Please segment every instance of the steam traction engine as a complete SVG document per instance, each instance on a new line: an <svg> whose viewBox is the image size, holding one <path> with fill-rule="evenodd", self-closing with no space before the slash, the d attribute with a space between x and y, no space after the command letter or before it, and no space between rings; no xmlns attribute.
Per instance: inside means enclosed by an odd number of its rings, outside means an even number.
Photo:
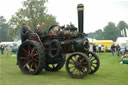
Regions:
<svg viewBox="0 0 128 85"><path fill-rule="evenodd" d="M28 39L21 44L18 50L17 56L17 60L20 70L25 74L31 74L33 75L38 74L44 69L47 71L56 71L60 70L63 66L65 64L66 69L69 75L74 78L82 78L88 74L92 74L96 72L98 70L100 63L98 56L94 53L89 51L89 43L85 33L83 33L83 12L84 6L81 4L80 3L77 7L78 11L78 24L79 32L77 32L77 28L76 28L72 25L69 26L65 28L66 27L61 27L61 31L56 35L49 35L49 33L43 33L43 35L41 36L36 33L33 33L29 34ZM68 54L67 58L66 59L66 54Z"/></svg>

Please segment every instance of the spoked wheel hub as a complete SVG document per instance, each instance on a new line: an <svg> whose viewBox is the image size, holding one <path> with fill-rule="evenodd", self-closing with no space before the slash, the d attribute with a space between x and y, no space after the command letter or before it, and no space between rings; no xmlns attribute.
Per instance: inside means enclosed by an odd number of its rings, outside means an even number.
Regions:
<svg viewBox="0 0 128 85"><path fill-rule="evenodd" d="M75 64L75 68L80 69L81 69L80 66L81 65L77 62L73 63Z"/></svg>

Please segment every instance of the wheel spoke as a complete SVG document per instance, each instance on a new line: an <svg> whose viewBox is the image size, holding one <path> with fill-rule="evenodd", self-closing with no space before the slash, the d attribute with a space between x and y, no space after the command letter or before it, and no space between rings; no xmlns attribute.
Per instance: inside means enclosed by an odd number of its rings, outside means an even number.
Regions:
<svg viewBox="0 0 128 85"><path fill-rule="evenodd" d="M52 67L55 68L55 64L52 64Z"/></svg>
<svg viewBox="0 0 128 85"><path fill-rule="evenodd" d="M22 48L22 50L23 50L25 55L28 56L28 53L26 49Z"/></svg>
<svg viewBox="0 0 128 85"><path fill-rule="evenodd" d="M35 48L36 47L32 48L32 50L30 54L32 55L35 49Z"/></svg>
<svg viewBox="0 0 128 85"><path fill-rule="evenodd" d="M72 71L73 74L76 69L75 67Z"/></svg>
<svg viewBox="0 0 128 85"><path fill-rule="evenodd" d="M34 59L33 60L37 62L40 60Z"/></svg>
<svg viewBox="0 0 128 85"><path fill-rule="evenodd" d="M97 59L92 59L91 62L95 60Z"/></svg>
<svg viewBox="0 0 128 85"><path fill-rule="evenodd" d="M33 55L35 56L40 55L37 53L35 54Z"/></svg>
<svg viewBox="0 0 128 85"><path fill-rule="evenodd" d="M72 58L70 59L74 62L75 62Z"/></svg>
<svg viewBox="0 0 128 85"><path fill-rule="evenodd" d="M28 62L24 64L23 68L25 68L27 64L28 64L32 61L31 60L29 61Z"/></svg>
<svg viewBox="0 0 128 85"><path fill-rule="evenodd" d="M20 59L28 59L28 57L20 57Z"/></svg>
<svg viewBox="0 0 128 85"><path fill-rule="evenodd" d="M82 68L86 68L86 66L79 66Z"/></svg>
<svg viewBox="0 0 128 85"><path fill-rule="evenodd" d="M92 65L91 66L95 68L97 67L93 65Z"/></svg>
<svg viewBox="0 0 128 85"><path fill-rule="evenodd" d="M95 63L93 62L92 64L97 64L97 62Z"/></svg>
<svg viewBox="0 0 128 85"><path fill-rule="evenodd" d="M77 59L76 57L78 56L76 54L75 58L75 62Z"/></svg>
<svg viewBox="0 0 128 85"><path fill-rule="evenodd" d="M90 60L94 57L91 56L89 56L89 60Z"/></svg>
<svg viewBox="0 0 128 85"><path fill-rule="evenodd" d="M83 62L85 59L84 58L80 61Z"/></svg>

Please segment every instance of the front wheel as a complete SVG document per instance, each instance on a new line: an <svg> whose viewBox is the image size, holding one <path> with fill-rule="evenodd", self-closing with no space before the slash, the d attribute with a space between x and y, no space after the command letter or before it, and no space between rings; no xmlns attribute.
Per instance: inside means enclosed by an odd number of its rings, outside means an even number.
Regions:
<svg viewBox="0 0 128 85"><path fill-rule="evenodd" d="M71 54L68 58L66 62L66 69L69 75L73 78L82 78L86 76L87 76L88 72L89 74L90 68L90 63L87 55L83 53L79 52L75 52Z"/></svg>

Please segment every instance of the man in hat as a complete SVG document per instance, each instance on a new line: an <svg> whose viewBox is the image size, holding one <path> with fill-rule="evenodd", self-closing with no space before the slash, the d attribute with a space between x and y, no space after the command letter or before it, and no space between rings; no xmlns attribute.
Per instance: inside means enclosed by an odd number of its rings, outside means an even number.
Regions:
<svg viewBox="0 0 128 85"><path fill-rule="evenodd" d="M24 23L22 28L21 31L21 39L22 43L27 39L26 34L28 31L26 24Z"/></svg>
<svg viewBox="0 0 128 85"><path fill-rule="evenodd" d="M36 30L35 28L34 33L37 33L39 36L41 40L43 40L44 34L40 29L40 25L38 23Z"/></svg>
<svg viewBox="0 0 128 85"><path fill-rule="evenodd" d="M38 24L36 29L34 31L35 33L39 33L40 29L40 25Z"/></svg>

